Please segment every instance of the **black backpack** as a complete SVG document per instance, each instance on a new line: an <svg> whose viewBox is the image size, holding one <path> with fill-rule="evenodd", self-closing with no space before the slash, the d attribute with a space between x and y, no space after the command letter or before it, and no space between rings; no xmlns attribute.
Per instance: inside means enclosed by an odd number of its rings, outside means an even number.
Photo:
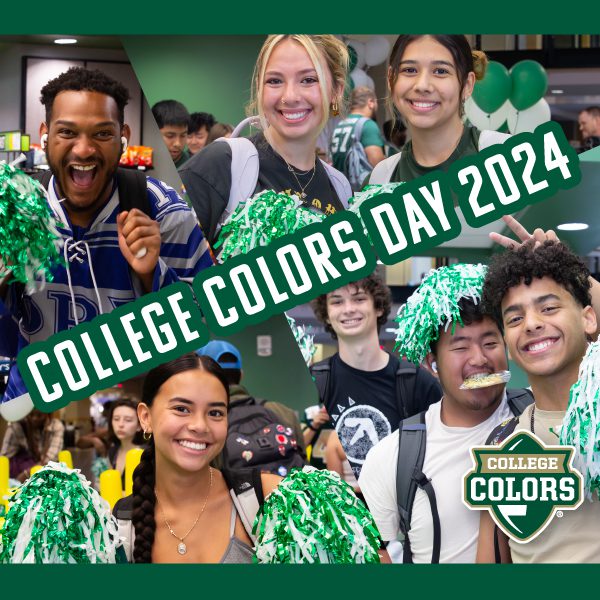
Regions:
<svg viewBox="0 0 600 600"><path fill-rule="evenodd" d="M228 434L222 455L225 468L232 471L246 473L256 468L282 476L287 475L292 468L302 468L306 463L297 444L293 429L281 423L279 417L264 406L265 401L258 401L254 398L250 397L230 405L228 416Z"/></svg>
<svg viewBox="0 0 600 600"><path fill-rule="evenodd" d="M441 544L441 528L435 493L430 481L422 471L425 457L426 439L425 410L401 422L398 432L399 440L396 482L396 493L400 531L403 537L403 563L412 563L412 554L408 534L412 517L412 511L417 488L422 489L427 495L430 503L433 521L433 538L432 563L439 563ZM510 410L515 416L519 416L534 400L531 391L527 389L507 389L507 399Z"/></svg>
<svg viewBox="0 0 600 600"><path fill-rule="evenodd" d="M420 367L402 358L396 371L396 397L400 415L405 419L414 414L417 409L415 398L415 388L417 377ZM330 357L310 367L310 372L314 379L318 391L320 402L327 408L330 391L330 378L332 357ZM442 393L440 388L440 398Z"/></svg>
<svg viewBox="0 0 600 600"><path fill-rule="evenodd" d="M120 207L121 211L128 211L136 207L148 216L152 216L150 205L147 194L147 180L145 175L140 171L127 169L119 167L116 172ZM30 177L40 182L43 187L48 190L52 174L50 170L43 171L30 174Z"/></svg>

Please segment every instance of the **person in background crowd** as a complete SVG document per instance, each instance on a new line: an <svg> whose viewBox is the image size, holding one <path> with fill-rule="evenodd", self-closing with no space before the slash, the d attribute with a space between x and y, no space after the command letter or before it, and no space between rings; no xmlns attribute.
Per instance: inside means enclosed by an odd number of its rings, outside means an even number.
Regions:
<svg viewBox="0 0 600 600"><path fill-rule="evenodd" d="M374 167L385 158L384 149L385 142L374 119L378 106L376 93L368 87L363 86L353 89L350 98L350 114L346 118L339 122L332 133L330 149L334 167L345 174L352 183L356 177L362 183ZM363 159L363 165L359 166L356 159L351 154L357 151ZM360 184L353 189L360 189Z"/></svg>
<svg viewBox="0 0 600 600"><path fill-rule="evenodd" d="M35 465L45 465L50 461L57 461L59 452L63 449L64 425L58 418L53 417L51 413L43 413L35 408L21 421L8 423L1 448L0 455L9 458L9 476L22 482L29 477L31 467Z"/></svg>
<svg viewBox="0 0 600 600"><path fill-rule="evenodd" d="M229 124L223 123L215 123L210 132L207 138L206 143L207 145L211 143L215 140L219 138L224 137L229 138L233 130L233 126Z"/></svg>
<svg viewBox="0 0 600 600"><path fill-rule="evenodd" d="M99 456L107 456L111 467L120 472L124 478L126 456L128 451L137 448L141 448L145 446L140 425L137 414L137 403L130 398L124 397L111 402L108 417L108 430L105 436L100 432L95 432L81 437L77 443L77 447L82 448L94 447Z"/></svg>
<svg viewBox="0 0 600 600"><path fill-rule="evenodd" d="M578 119L578 123L582 138L582 151L586 151L600 145L600 106L590 106L579 113Z"/></svg>
<svg viewBox="0 0 600 600"><path fill-rule="evenodd" d="M180 102L173 100L164 100L155 104L152 108L152 112L159 128L163 140L176 167L178 168L189 159L191 155L186 147L188 136L188 125L190 121L190 116L185 106Z"/></svg>
<svg viewBox="0 0 600 600"><path fill-rule="evenodd" d="M212 114L204 112L195 112L190 115L187 138L187 145L190 155L194 155L207 145L209 143L208 138L211 130L217 121Z"/></svg>

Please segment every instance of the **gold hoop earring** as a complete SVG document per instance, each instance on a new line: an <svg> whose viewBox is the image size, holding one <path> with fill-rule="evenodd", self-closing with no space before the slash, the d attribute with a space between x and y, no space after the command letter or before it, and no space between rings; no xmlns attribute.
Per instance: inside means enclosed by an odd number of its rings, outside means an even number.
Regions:
<svg viewBox="0 0 600 600"><path fill-rule="evenodd" d="M143 439L146 441L150 441L152 437L152 432L147 432L145 429L143 432Z"/></svg>
<svg viewBox="0 0 600 600"><path fill-rule="evenodd" d="M331 112L332 116L339 116L340 113L338 104L336 103L338 102L332 102L331 105Z"/></svg>

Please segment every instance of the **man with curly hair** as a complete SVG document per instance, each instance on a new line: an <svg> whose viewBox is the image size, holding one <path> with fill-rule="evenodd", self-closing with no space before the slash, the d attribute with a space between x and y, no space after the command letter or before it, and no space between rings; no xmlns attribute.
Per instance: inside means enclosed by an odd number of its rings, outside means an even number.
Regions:
<svg viewBox="0 0 600 600"><path fill-rule="evenodd" d="M589 343L597 334L597 318L592 305L592 297L597 298L598 282L593 281L583 262L558 240L553 232L540 233L516 248L495 257L489 269L484 286L484 305L492 314L502 331L511 357L526 373L536 402L521 415L498 426L492 433L488 442L499 443L515 430L530 430L547 444L557 444L559 430L568 404L570 388L577 381L579 366ZM535 539L525 544L509 541L503 533L494 531L495 525L487 512L482 512L478 553L478 562L496 561L521 563L558 562L600 562L600 506L596 497L593 502L584 502L576 511L566 511L562 519L557 519ZM495 532L498 536L498 553L494 548Z"/></svg>
<svg viewBox="0 0 600 600"><path fill-rule="evenodd" d="M311 373L315 377L321 401L328 413L357 479L369 449L396 429L403 418L420 412L441 398L441 391L435 378L425 371L406 361L401 361L381 348L379 340L379 330L386 323L391 307L391 292L376 272L367 277L319 297L313 301L313 309L317 318L324 324L325 328L338 343L338 352L331 357L312 366Z"/></svg>
<svg viewBox="0 0 600 600"><path fill-rule="evenodd" d="M13 317L0 319L0 355L15 357L26 344L45 340L53 334L93 319L143 295L179 281L190 283L198 271L213 265L208 247L193 213L171 187L140 172L118 169L120 157L128 142L130 130L124 119L124 111L130 95L125 87L100 71L74 67L48 82L41 90L41 101L45 108L45 122L41 124L40 133L50 169L40 180L48 192L48 202L58 222L63 243L64 263L53 266L53 279L40 291L29 293L19 284L6 285L7 276L0 287L0 315ZM4 400L20 399L31 406L31 401L15 365L11 370Z"/></svg>

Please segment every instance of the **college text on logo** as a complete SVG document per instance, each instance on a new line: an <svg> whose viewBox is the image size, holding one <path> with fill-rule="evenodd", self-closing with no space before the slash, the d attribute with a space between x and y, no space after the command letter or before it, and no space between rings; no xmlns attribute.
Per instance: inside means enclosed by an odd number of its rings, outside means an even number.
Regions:
<svg viewBox="0 0 600 600"><path fill-rule="evenodd" d="M463 500L467 507L476 510L488 510L496 524L513 540L520 543L526 543L538 536L548 525L559 510L574 510L583 502L583 477L572 465L574 448L566 446L547 446L535 435L526 431L519 431L508 437L501 445L471 448L474 468L464 475Z"/></svg>

